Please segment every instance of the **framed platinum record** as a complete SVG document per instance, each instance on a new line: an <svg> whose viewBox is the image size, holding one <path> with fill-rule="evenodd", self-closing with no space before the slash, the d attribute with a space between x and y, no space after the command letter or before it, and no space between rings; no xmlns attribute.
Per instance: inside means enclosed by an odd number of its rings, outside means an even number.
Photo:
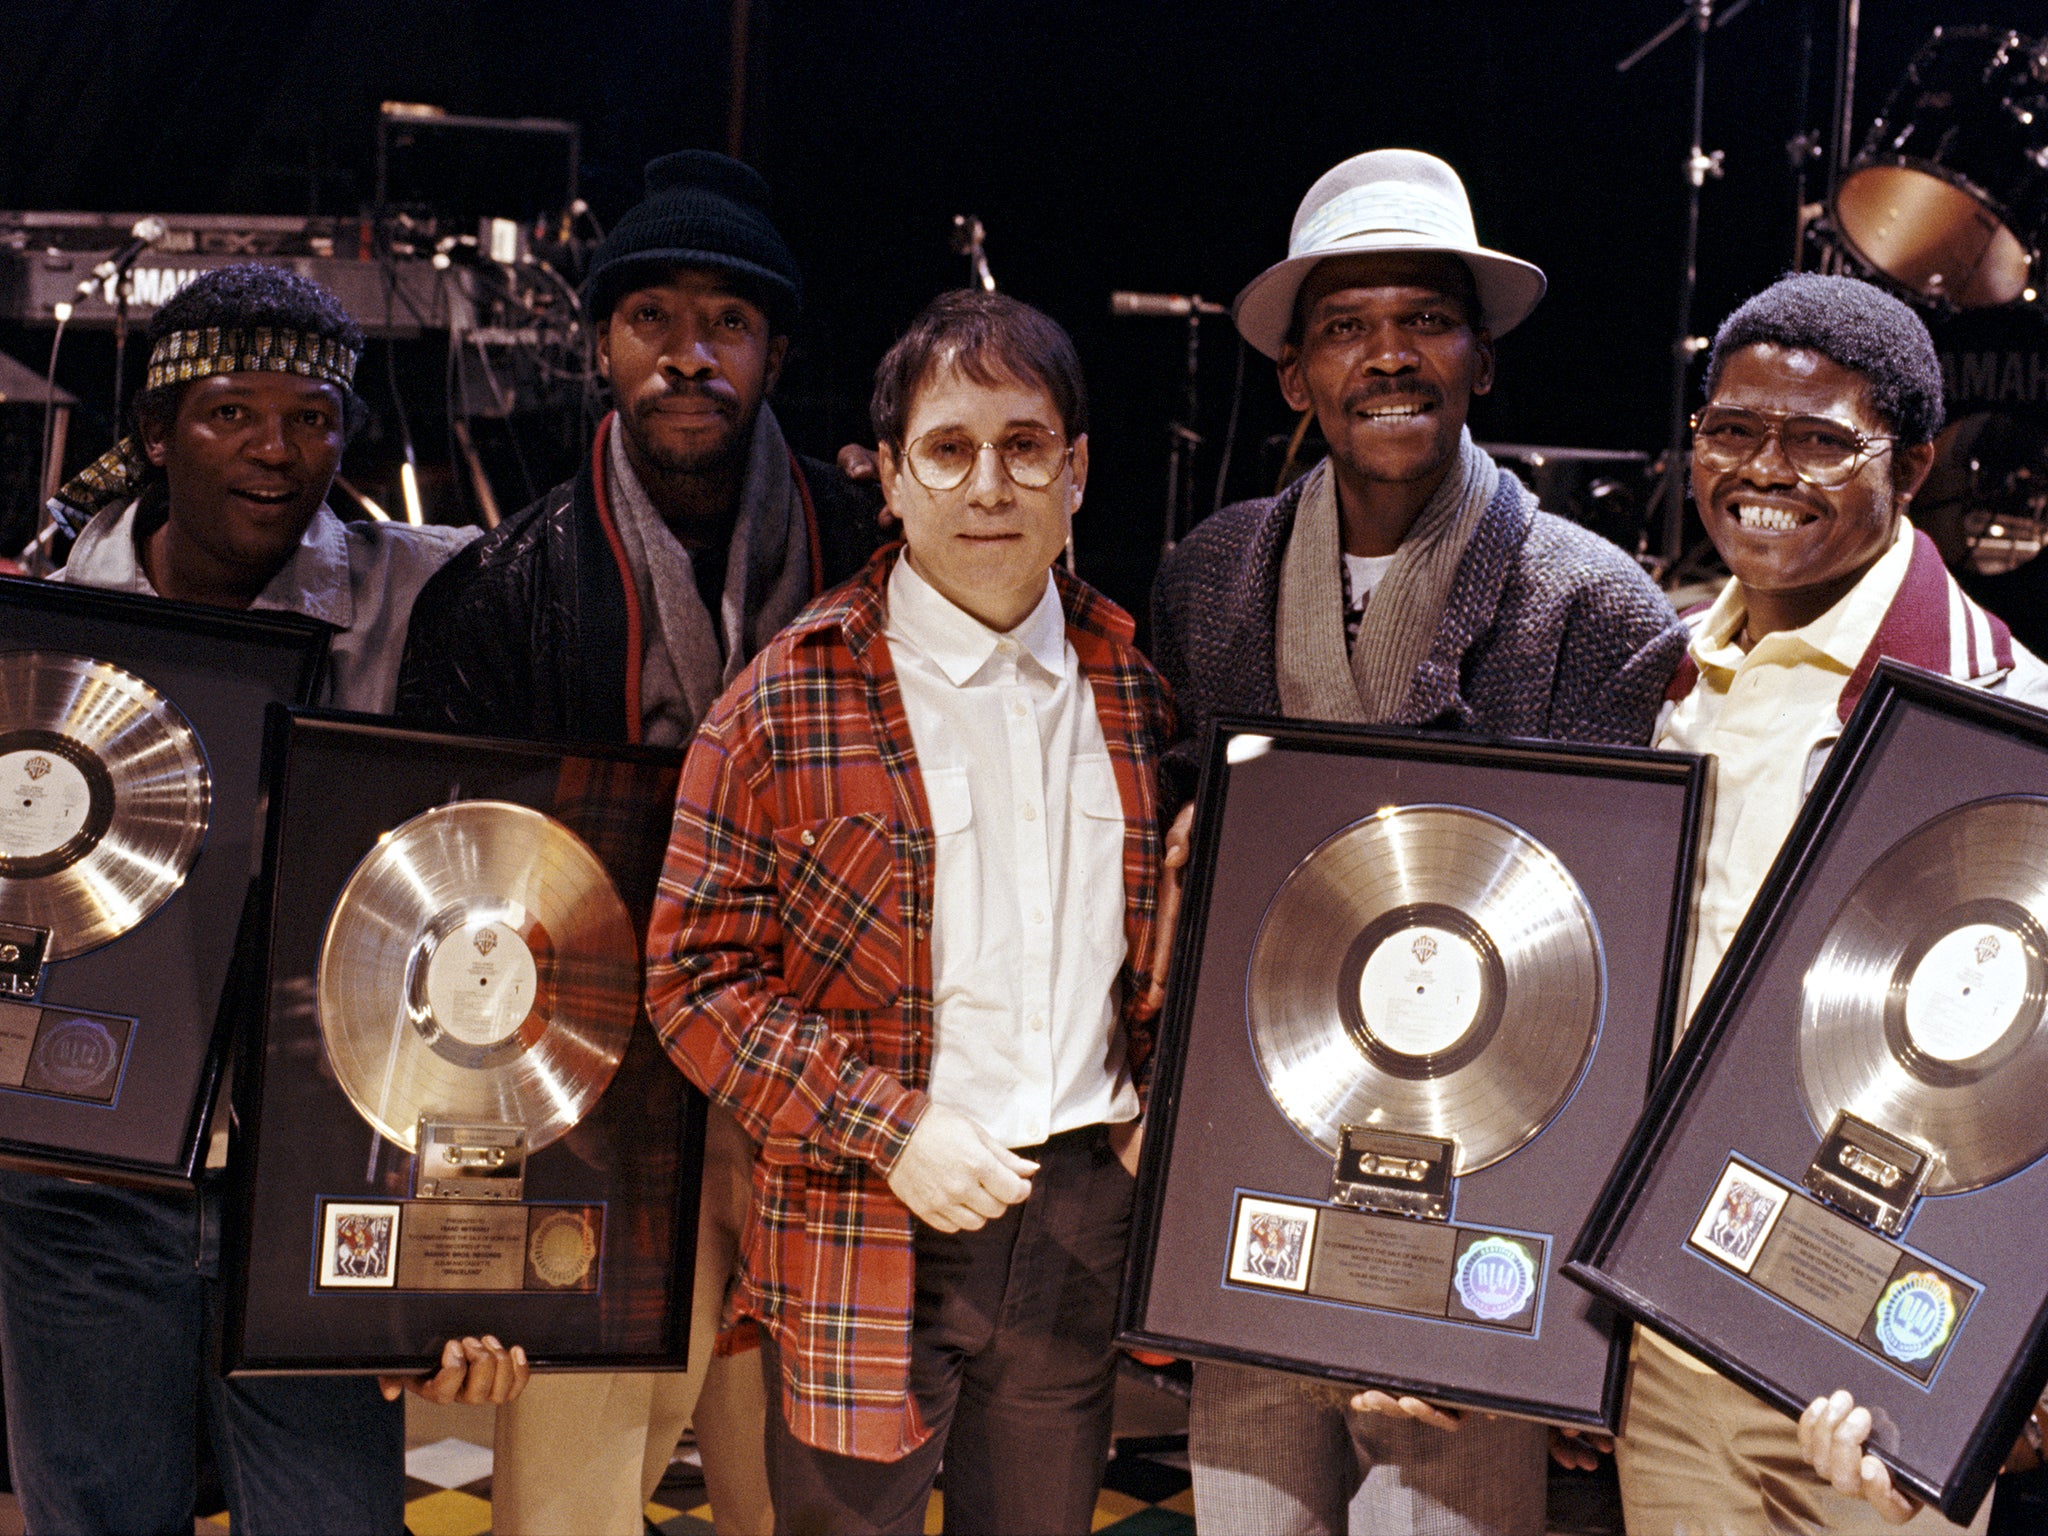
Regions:
<svg viewBox="0 0 2048 1536"><path fill-rule="evenodd" d="M1875 1417L1868 1445L1900 1483L1962 1525L1971 1520L2048 1375L2048 1249L2040 1219L2048 1190L2048 714L1888 661L1879 666L1698 1008L1694 1024L1571 1257L1570 1275L1791 1415L1822 1393L1846 1387Z"/></svg>
<svg viewBox="0 0 2048 1536"><path fill-rule="evenodd" d="M1626 1359L1611 1309L1558 1278L1564 1256L1668 1049L1682 979L1696 840L1711 784L1706 760L1679 754L1469 740L1404 731L1240 718L1219 720L1207 740L1190 867L1150 1108L1121 1323L1122 1341L1179 1355L1247 1363L1571 1425L1614 1426Z"/></svg>
<svg viewBox="0 0 2048 1536"><path fill-rule="evenodd" d="M328 628L296 614L230 611L55 583L0 578L0 1164L92 1180L161 1187L191 1186L205 1162L210 1120L240 1002L241 937L258 837L264 709L311 698L327 651Z"/></svg>
<svg viewBox="0 0 2048 1536"><path fill-rule="evenodd" d="M226 1367L234 1374L421 1369L449 1336L490 1331L550 1368L677 1368L686 1360L704 1104L667 1059L641 1009L641 955L673 807L681 753L641 748L553 747L412 733L361 718L275 712L270 723L258 1027L239 1064L227 1243Z"/></svg>

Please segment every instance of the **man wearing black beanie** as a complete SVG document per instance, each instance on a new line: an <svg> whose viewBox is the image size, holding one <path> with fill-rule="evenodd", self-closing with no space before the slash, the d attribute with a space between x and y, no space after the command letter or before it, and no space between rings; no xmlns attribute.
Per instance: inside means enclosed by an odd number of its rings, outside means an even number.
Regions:
<svg viewBox="0 0 2048 1536"><path fill-rule="evenodd" d="M708 151L678 151L648 164L646 198L622 217L596 251L582 294L614 402L579 473L463 552L429 583L416 604L399 683L399 718L420 727L542 739L686 744L704 711L758 650L812 598L857 571L878 541L876 503L829 466L793 453L767 403L803 301L799 268L768 214L769 187L749 166ZM498 1416L492 1526L502 1536L638 1536L644 1505L693 1415L718 1531L767 1531L770 1516L762 1458L764 1399L756 1354L713 1358L711 1347L747 1203L753 1148L728 1114L709 1115L688 1372L677 1374L559 1375L536 1379L522 1403Z"/></svg>

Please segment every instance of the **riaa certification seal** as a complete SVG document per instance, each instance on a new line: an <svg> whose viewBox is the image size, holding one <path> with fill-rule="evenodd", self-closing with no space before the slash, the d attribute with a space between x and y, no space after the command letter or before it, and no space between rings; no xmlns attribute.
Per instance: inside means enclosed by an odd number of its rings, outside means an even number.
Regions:
<svg viewBox="0 0 2048 1536"><path fill-rule="evenodd" d="M529 1240L528 1259L533 1274L548 1287L567 1290L584 1287L597 1251L596 1235L586 1215L580 1211L557 1210L541 1218L534 1226Z"/></svg>
<svg viewBox="0 0 2048 1536"><path fill-rule="evenodd" d="M1479 1318L1495 1323L1521 1312L1535 1295L1537 1276L1535 1263L1525 1245L1497 1235L1489 1235L1473 1243L1458 1260L1452 1280L1462 1304Z"/></svg>
<svg viewBox="0 0 2048 1536"><path fill-rule="evenodd" d="M1954 1294L1944 1277L1929 1271L1911 1271L1889 1283L1875 1308L1873 1332L1885 1353L1902 1362L1917 1362L1939 1350L1953 1332L1958 1311Z"/></svg>

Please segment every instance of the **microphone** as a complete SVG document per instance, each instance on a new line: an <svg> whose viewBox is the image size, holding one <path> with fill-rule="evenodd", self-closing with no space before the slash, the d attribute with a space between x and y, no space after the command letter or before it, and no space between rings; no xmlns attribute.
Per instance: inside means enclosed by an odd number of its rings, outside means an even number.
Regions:
<svg viewBox="0 0 2048 1536"><path fill-rule="evenodd" d="M1228 313L1226 307L1203 299L1198 295L1165 294L1118 290L1110 295L1110 308L1112 315L1134 317L1186 317L1192 314L1221 315Z"/></svg>
<svg viewBox="0 0 2048 1536"><path fill-rule="evenodd" d="M130 241L93 268L89 276L80 282L75 294L81 299L91 297L95 290L123 275L141 255L163 239L168 231L164 221L154 216L145 216L132 226Z"/></svg>

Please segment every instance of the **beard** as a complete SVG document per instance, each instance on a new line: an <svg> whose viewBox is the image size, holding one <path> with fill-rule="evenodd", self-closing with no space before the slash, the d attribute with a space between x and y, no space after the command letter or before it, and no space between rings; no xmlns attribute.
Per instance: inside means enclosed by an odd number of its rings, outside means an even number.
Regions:
<svg viewBox="0 0 2048 1536"><path fill-rule="evenodd" d="M665 475L692 476L726 470L743 460L751 444L754 415L742 420L733 415L725 416L725 430L715 442L693 449L683 449L661 439L650 427L655 407L650 403L619 412L619 419L637 458Z"/></svg>

